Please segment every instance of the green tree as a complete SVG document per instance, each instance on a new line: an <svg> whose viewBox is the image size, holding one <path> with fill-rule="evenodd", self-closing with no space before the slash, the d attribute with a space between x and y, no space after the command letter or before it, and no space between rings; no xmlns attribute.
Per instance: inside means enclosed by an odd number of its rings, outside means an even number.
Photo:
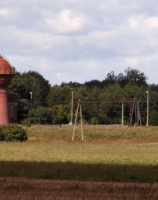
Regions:
<svg viewBox="0 0 158 200"><path fill-rule="evenodd" d="M34 93L33 94L33 108L37 108L39 106L46 105L46 101L45 99L48 94L50 90L50 86L49 82L42 77L39 73L30 71L28 72L21 73L17 72L17 73L12 80L11 83L8 88L8 93L11 94L16 94L18 98L19 103L18 104L18 121L22 121L27 115L31 107L30 100L30 92Z"/></svg>
<svg viewBox="0 0 158 200"><path fill-rule="evenodd" d="M41 104L39 105L41 105L45 106L46 104L46 98L50 92L51 86L48 80L45 79L42 75L35 71L29 71L28 74L29 75L35 78L38 82L38 86L40 89L39 88L40 98L39 96L37 101ZM34 88L31 89L34 90Z"/></svg>
<svg viewBox="0 0 158 200"><path fill-rule="evenodd" d="M60 124L65 124L69 123L68 118L70 111L70 109L68 105L64 105L60 104L61 105L56 105L52 107L52 123L54 124L58 124L62 125Z"/></svg>
<svg viewBox="0 0 158 200"><path fill-rule="evenodd" d="M30 110L29 115L31 119L31 123L34 124L52 124L52 109L47 107L43 107L42 106L38 107L35 109Z"/></svg>
<svg viewBox="0 0 158 200"><path fill-rule="evenodd" d="M158 111L154 110L150 112L149 117L149 125L157 126L158 124Z"/></svg>
<svg viewBox="0 0 158 200"><path fill-rule="evenodd" d="M100 97L103 99L113 100L114 99L123 98L124 94L123 90L118 83L116 83L112 85L107 85L109 86L105 87L102 89Z"/></svg>
<svg viewBox="0 0 158 200"><path fill-rule="evenodd" d="M124 70L125 74L124 76L122 73L118 75L117 80L117 82L122 86L120 87L124 87L127 83L132 82L130 83L134 83L139 86L147 86L147 78L144 73L139 71L140 70L134 69L132 69L128 67L125 71Z"/></svg>
<svg viewBox="0 0 158 200"><path fill-rule="evenodd" d="M69 86L65 85L62 87L56 85L52 87L49 94L48 95L46 99L47 104L50 106L61 104L67 104L71 102L71 88Z"/></svg>

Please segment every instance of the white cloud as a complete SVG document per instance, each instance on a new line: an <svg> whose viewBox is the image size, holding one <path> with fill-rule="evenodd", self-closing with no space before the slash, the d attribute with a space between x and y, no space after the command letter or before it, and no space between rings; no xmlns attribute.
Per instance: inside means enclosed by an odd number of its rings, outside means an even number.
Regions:
<svg viewBox="0 0 158 200"><path fill-rule="evenodd" d="M9 14L9 10L5 9L0 9L0 15L3 16L8 16Z"/></svg>
<svg viewBox="0 0 158 200"><path fill-rule="evenodd" d="M149 25L151 27L158 28L158 17L149 17L146 21L147 25Z"/></svg>
<svg viewBox="0 0 158 200"><path fill-rule="evenodd" d="M158 33L158 16L157 11L158 1L154 0L149 1L139 0L128 1L126 0L82 0L78 1L70 0L60 0L56 1L46 0L45 1L39 0L26 1L26 0L17 1L13 0L0 0L0 40L1 54L5 55L16 68L19 71L35 70L44 75L46 79L49 79L52 84L59 84L63 81L71 81L84 82L88 80L95 79L103 80L108 72L115 71L118 73L122 72L127 66L137 68L141 71L146 73L148 76L155 77L157 67L158 41L157 37ZM157 82L157 78L153 79L149 77L149 80Z"/></svg>
<svg viewBox="0 0 158 200"><path fill-rule="evenodd" d="M138 20L131 18L129 20L129 24L130 28L135 30L139 28L139 24L140 25Z"/></svg>
<svg viewBox="0 0 158 200"><path fill-rule="evenodd" d="M52 34L48 32L39 32L36 30L32 29L26 29L25 31L14 26L11 26L3 27L1 25L0 30L0 34L1 40L3 40L2 44L6 45L7 43L9 49L13 48L13 50L19 52L20 49L21 53L24 52L26 56L32 54L33 50L35 52L41 52L49 49L53 47L51 46L55 46L61 44L67 44L69 40L66 36L62 36L54 35L52 37Z"/></svg>
<svg viewBox="0 0 158 200"><path fill-rule="evenodd" d="M82 28L85 22L85 20L82 15L76 15L70 10L62 10L61 12L56 15L57 14L53 14L53 16L51 16L47 17L44 21L44 28L46 25L46 27L54 32L62 33L74 31L81 31Z"/></svg>

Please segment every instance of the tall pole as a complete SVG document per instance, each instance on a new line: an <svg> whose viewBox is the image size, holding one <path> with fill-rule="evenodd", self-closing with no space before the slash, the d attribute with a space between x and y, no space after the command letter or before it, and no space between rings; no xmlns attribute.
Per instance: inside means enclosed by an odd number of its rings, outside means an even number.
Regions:
<svg viewBox="0 0 158 200"><path fill-rule="evenodd" d="M71 109L71 125L73 125L73 88L71 88L72 92L72 96Z"/></svg>
<svg viewBox="0 0 158 200"><path fill-rule="evenodd" d="M32 92L30 92L30 107L32 113ZM31 112L30 114L30 127L31 125Z"/></svg>
<svg viewBox="0 0 158 200"><path fill-rule="evenodd" d="M81 128L82 140L83 142L83 128L82 115L81 102L80 103L80 116L81 124Z"/></svg>
<svg viewBox="0 0 158 200"><path fill-rule="evenodd" d="M80 101L79 99L78 103L76 116L75 121L73 132L72 141L74 140L75 134L75 130L78 116L78 112L80 107Z"/></svg>
<svg viewBox="0 0 158 200"><path fill-rule="evenodd" d="M124 125L124 102L122 100L122 125Z"/></svg>
<svg viewBox="0 0 158 200"><path fill-rule="evenodd" d="M79 98L78 102L77 111L75 121L73 132L72 141L74 141L75 134L75 130L77 122L78 114L80 108L80 113L81 127L82 140L83 142L83 128L82 115L81 101Z"/></svg>
<svg viewBox="0 0 158 200"><path fill-rule="evenodd" d="M146 91L147 95L147 117L146 126L150 125L149 124L148 122L149 120L149 91Z"/></svg>

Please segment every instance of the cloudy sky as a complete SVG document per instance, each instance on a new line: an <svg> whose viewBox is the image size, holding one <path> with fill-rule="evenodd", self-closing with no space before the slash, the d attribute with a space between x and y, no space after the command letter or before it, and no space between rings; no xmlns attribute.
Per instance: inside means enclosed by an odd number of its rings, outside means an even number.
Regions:
<svg viewBox="0 0 158 200"><path fill-rule="evenodd" d="M53 85L65 82L75 81L81 83L95 79L104 80L109 72L114 71L116 75L124 71L128 67L139 70L144 73L148 78L148 83L153 83L158 84L158 17L158 0L133 0L131 1L125 0L50 0L0 0L0 54L4 55L16 69L17 71L22 72L32 70L36 71L43 75Z"/></svg>

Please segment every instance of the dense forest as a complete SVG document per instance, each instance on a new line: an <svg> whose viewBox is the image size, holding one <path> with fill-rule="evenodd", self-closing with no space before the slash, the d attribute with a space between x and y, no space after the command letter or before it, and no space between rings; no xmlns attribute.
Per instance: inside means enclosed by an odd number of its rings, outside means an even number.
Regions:
<svg viewBox="0 0 158 200"><path fill-rule="evenodd" d="M143 73L136 69L132 69L128 67L124 72L117 75L113 72L108 73L106 77L103 81L93 80L83 83L72 82L66 83L64 82L60 85L51 86L48 80L45 79L42 75L35 71L31 71L22 73L17 72L8 88L8 93L18 95L18 122L20 123L29 124L30 122L34 124L68 124L71 120L72 87L73 89L73 96L74 104L73 111L75 116L77 105L77 100L81 98L82 108L82 112L84 123L91 124L120 124L121 122L122 111L121 102L124 101L124 124L128 124L132 125L139 122L136 116L139 108L139 115L141 118L141 124L146 125L147 101L147 95L146 91L149 91L149 109L150 107L149 122L150 125L158 125L158 85L147 83L147 76ZM134 107L135 100L140 104ZM30 92L32 92L32 98L31 100ZM130 116L132 111L132 117Z"/></svg>

